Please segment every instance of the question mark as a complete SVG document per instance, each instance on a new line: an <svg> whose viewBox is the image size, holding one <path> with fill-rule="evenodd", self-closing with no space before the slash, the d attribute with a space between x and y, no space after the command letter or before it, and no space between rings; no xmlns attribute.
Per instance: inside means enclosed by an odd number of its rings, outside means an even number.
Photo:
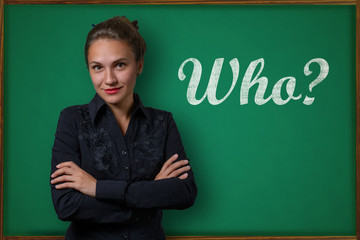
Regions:
<svg viewBox="0 0 360 240"><path fill-rule="evenodd" d="M321 82L327 77L329 70L329 65L325 59L320 58L317 58L313 59L308 62L307 63L304 68L304 74L307 76L311 74L312 72L309 68L310 64L311 64L314 62L318 63L320 67L320 72L317 78L309 84L309 88L310 92L311 92L313 88ZM306 105L311 105L313 102L315 98L306 96L303 102Z"/></svg>

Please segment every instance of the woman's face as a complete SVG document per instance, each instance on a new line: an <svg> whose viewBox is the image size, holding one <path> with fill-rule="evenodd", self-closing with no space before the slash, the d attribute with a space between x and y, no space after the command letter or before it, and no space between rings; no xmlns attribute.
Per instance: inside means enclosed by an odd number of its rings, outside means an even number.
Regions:
<svg viewBox="0 0 360 240"><path fill-rule="evenodd" d="M90 76L92 80L95 89L97 93L107 104L120 106L125 106L133 101L133 92L135 85L137 75L141 73L143 66L143 61L137 62L133 52L126 42L122 41L105 39L99 39L92 43L88 51L88 60Z"/></svg>

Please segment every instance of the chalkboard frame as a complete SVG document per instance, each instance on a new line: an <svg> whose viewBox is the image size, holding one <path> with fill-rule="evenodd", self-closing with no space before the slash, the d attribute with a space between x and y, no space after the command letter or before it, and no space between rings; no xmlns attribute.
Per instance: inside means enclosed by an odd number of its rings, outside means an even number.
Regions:
<svg viewBox="0 0 360 240"><path fill-rule="evenodd" d="M247 240L273 240L277 239L300 240L360 240L360 175L360 88L360 71L359 67L360 45L360 0L222 0L132 0L44 0L0 0L0 91L0 240L18 240L22 239L27 240L59 240L65 238L62 236L3 236L3 208L3 178L4 174L3 159L3 127L4 87L4 53L4 5L17 4L141 4L145 5L178 4L230 4L253 5L261 4L264 5L290 5L295 4L318 5L356 5L356 117L356 207L356 236L297 236L267 237L255 236L243 237L201 236L172 236L167 238L170 240L218 240L222 239Z"/></svg>

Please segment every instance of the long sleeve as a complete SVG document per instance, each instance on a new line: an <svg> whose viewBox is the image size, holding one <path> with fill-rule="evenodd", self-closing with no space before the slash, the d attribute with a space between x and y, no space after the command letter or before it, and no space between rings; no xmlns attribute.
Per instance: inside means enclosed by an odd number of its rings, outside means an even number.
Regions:
<svg viewBox="0 0 360 240"><path fill-rule="evenodd" d="M55 188L55 185L51 184L51 192L54 206L59 219L67 221L76 221L80 220L101 223L119 223L128 221L131 217L132 211L118 202L108 201L104 201L85 195L78 191L70 188L59 190ZM72 161L79 166L81 166L81 160L77 126L74 115L74 109L68 108L61 112L56 132L54 145L52 150L51 173L56 172L56 167L59 163L67 161ZM128 184L123 181L118 184L125 186Z"/></svg>

